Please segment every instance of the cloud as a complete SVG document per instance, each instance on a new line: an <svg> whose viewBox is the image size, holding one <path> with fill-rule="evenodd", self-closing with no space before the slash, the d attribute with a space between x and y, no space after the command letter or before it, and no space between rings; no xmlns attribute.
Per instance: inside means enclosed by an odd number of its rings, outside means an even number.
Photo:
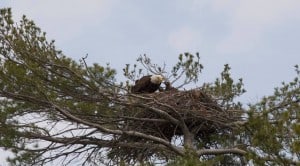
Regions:
<svg viewBox="0 0 300 166"><path fill-rule="evenodd" d="M239 52L244 52L249 51L261 43L263 34L269 31L278 25L286 24L288 20L299 19L300 17L300 1L288 0L284 1L276 0L268 0L260 1L262 0L241 1L229 0L227 5L222 1L213 1L211 5L212 5L212 9L216 12L220 12L228 14L229 19L229 33L226 38L221 41L217 47L218 52L226 53Z"/></svg>
<svg viewBox="0 0 300 166"><path fill-rule="evenodd" d="M33 0L31 1L17 1L19 2L11 1L9 6L13 7L12 8L15 19L20 19L22 15L26 15L29 19L33 19L42 30L48 32L51 38L60 39L67 41L71 40L77 35L82 34L86 31L86 27L94 26L109 17L115 2L103 0L91 0L87 1L77 0L66 0L62 1L58 0L46 1Z"/></svg>
<svg viewBox="0 0 300 166"><path fill-rule="evenodd" d="M170 32L168 39L168 42L171 47L176 50L181 52L190 51L194 49L201 43L200 41L200 37L199 32L196 31L189 27L182 27Z"/></svg>

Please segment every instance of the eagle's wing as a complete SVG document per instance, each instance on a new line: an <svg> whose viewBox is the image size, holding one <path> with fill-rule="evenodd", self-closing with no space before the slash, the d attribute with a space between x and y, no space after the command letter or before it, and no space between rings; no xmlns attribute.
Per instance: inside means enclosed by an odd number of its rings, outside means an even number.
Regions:
<svg viewBox="0 0 300 166"><path fill-rule="evenodd" d="M150 76L145 76L135 82L135 84L132 89L132 92L135 93L144 91L146 87L147 88L148 87L150 83L150 78L151 80Z"/></svg>

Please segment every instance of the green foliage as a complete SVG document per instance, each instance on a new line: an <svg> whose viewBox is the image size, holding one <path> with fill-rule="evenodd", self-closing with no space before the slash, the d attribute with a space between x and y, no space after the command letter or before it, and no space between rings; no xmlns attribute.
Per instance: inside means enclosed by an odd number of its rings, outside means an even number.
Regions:
<svg viewBox="0 0 300 166"><path fill-rule="evenodd" d="M0 9L0 146L13 152L16 156L8 161L14 165L27 165L46 162L43 158L45 153L55 151L62 147L64 152L73 148L75 154L86 152L87 161L96 165L101 162L103 154L109 154L109 148L114 148L123 145L131 148L136 146L135 142L126 140L119 142L113 139L127 132L121 131L124 120L137 121L141 124L141 119L135 118L136 110L142 110L150 103L134 103L130 100L126 100L128 92L117 85L115 77L116 71L108 66L102 66L98 64L87 65L84 58L79 62L72 60L55 47L55 42L46 40L46 33L36 26L34 22L23 16L21 21L17 25L12 19L11 9ZM295 79L288 83L283 82L280 88L274 88L274 94L263 98L260 102L251 104L246 108L236 99L245 92L243 79L234 80L230 73L231 68L227 63L219 78L211 83L205 83L200 89L212 96L229 116L236 111L241 115L240 123L228 124L228 131L217 132L201 139L194 138L194 148L182 154L177 151L166 157L168 161L167 166L176 165L241 165L250 161L257 165L295 165L300 163L292 160L292 156L299 161L300 157L300 73L299 66L295 66L296 75ZM129 64L123 69L125 77L132 81L145 74L161 74L169 81L177 84L179 88L193 82L197 82L203 66L200 62L199 54L184 53L179 55L177 63L168 72L164 63L162 67L153 63L148 56L140 56L137 60L141 67L135 64L132 70ZM206 154L197 156L197 150L208 150L227 148L239 148L248 152L245 156L228 153L220 154ZM146 152L149 147L160 150L166 148L167 144L159 144L160 141L148 140L143 136ZM167 155L177 148L183 148L179 147L154 154L151 160L140 162L141 165L153 165L158 159L160 154ZM55 129L56 133L52 130L59 122L72 124L76 128ZM54 142L44 149L39 143L39 139ZM56 157L63 155L67 156L72 153L59 153ZM52 125L40 127L40 123L46 123ZM127 165L126 161L120 161L120 165ZM176 115L174 121L182 119ZM74 144L82 147L75 149ZM65 135L72 135L71 139ZM132 112L123 112L127 109ZM122 100L127 102L121 104ZM64 142L67 138L69 142ZM103 149L108 150L103 153ZM34 150L30 149L31 145Z"/></svg>
<svg viewBox="0 0 300 166"><path fill-rule="evenodd" d="M169 162L166 166L203 166L207 163L204 163L200 162L199 158L194 154L191 152L187 152L185 156L181 157L177 157L174 161Z"/></svg>
<svg viewBox="0 0 300 166"><path fill-rule="evenodd" d="M246 91L244 88L244 86L242 78L239 79L237 83L235 83L230 73L230 67L227 63L225 66L224 64L224 69L221 73L221 74L220 78L217 78L214 83L205 83L202 87L202 89L215 98L220 101L220 104L226 109L224 110L233 109L241 109L242 105L241 103L235 101L233 100L245 93Z"/></svg>
<svg viewBox="0 0 300 166"><path fill-rule="evenodd" d="M298 67L297 65L295 69L297 74L294 80L288 83L282 83L282 87L276 88L273 95L263 98L261 102L253 105L250 105L250 109L248 113L248 128L250 132L248 136L250 140L251 146L254 148L248 149L253 152L248 155L249 159L255 159L254 162L260 165L262 161L274 164L284 165L288 165L294 163L290 159L292 155L299 153L299 141L300 137L299 132L299 121L300 113L299 115L300 105L300 76Z"/></svg>
<svg viewBox="0 0 300 166"><path fill-rule="evenodd" d="M18 153L18 155L14 157L13 158L9 157L6 159L8 163L9 162L11 165L18 166L25 166L36 165L35 161L41 157L37 157L35 153L33 152L20 152L22 153Z"/></svg>
<svg viewBox="0 0 300 166"><path fill-rule="evenodd" d="M1 88L8 92L10 91L17 92L20 94L34 94L44 99L46 94L48 99L57 100L61 100L70 96L74 98L73 93L86 93L90 94L98 91L99 87L106 87L109 81L113 81L114 79L115 71L108 66L107 67L103 67L96 64L92 67L85 69L85 66L76 62L62 54L62 52L56 49L54 45L54 41L49 42L45 40L46 36L39 28L35 26L34 22L29 20L24 16L18 27L10 23L11 15L10 10L2 9L1 12L1 24L0 31L2 32L1 37L1 43L0 48L1 52L1 61L0 84ZM66 95L67 92L71 95Z"/></svg>
<svg viewBox="0 0 300 166"><path fill-rule="evenodd" d="M116 71L108 66L103 67L97 64L89 67L86 66L84 59L79 63L64 55L61 51L56 49L53 41L46 41L46 33L36 26L34 22L23 16L19 24L15 24L12 20L11 9L1 9L0 14L0 114L0 146L9 148L15 153L17 157L8 161L14 164L21 162L32 161L32 157L36 152L31 152L27 153L25 143L29 144L27 139L23 138L26 132L31 132L35 133L46 132L46 129L39 128L33 123L22 126L23 122L20 117L30 114L35 113L42 115L50 120L57 121L62 120L61 115L56 112L53 107L48 107L52 104L65 108L75 114L82 115L82 118L88 118L97 114L108 115L113 113L108 109L110 101L104 95L99 95L98 91L106 91L106 93L111 93L115 90L112 84L115 78Z"/></svg>
<svg viewBox="0 0 300 166"><path fill-rule="evenodd" d="M200 58L199 53L196 53L196 57L193 55L189 53L183 53L185 54L180 54L178 58L179 60L177 64L172 68L171 73L171 74L174 79L172 82L174 82L178 80L181 76L181 75L185 75L185 77L183 85L184 85L191 82L197 82L198 80L199 75L201 72L203 68L203 64L199 63Z"/></svg>

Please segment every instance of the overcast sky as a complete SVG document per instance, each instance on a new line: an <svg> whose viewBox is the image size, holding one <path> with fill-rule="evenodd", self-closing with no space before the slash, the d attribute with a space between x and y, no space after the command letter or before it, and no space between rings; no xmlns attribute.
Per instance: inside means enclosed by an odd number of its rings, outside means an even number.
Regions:
<svg viewBox="0 0 300 166"><path fill-rule="evenodd" d="M122 78L122 69L126 63L133 64L139 55L146 54L156 63L171 66L177 62L177 58L180 53L187 52L194 53L199 52L204 66L204 70L201 76L199 86L204 82L213 81L219 74L226 62L232 66L232 73L235 78L243 78L247 92L241 100L253 103L258 101L262 96L271 94L274 87L279 86L282 81L290 81L295 75L293 66L300 63L300 0L294 0L204 0L153 0L149 1L143 0L59 0L29 0L17 1L1 0L0 7L11 7L13 12L15 21L19 20L23 14L34 21L43 31L47 32L48 39L55 39L58 47L68 56L77 60L89 53L88 63L98 63L104 65L109 62L113 68L117 69L119 82Z"/></svg>
<svg viewBox="0 0 300 166"><path fill-rule="evenodd" d="M89 53L88 61L90 64L95 62L104 65L109 62L113 68L117 69L119 81L123 79L122 70L126 63L133 64L139 55L146 54L155 62L159 64L165 63L170 67L177 62L177 58L180 53L187 52L194 53L199 52L205 68L201 76L199 86L204 82L213 81L222 70L224 64L229 63L232 68L232 73L235 78L243 78L247 92L243 98L244 102L254 102L260 99L263 95L271 94L275 86L279 86L281 82L291 80L295 75L293 66L300 62L300 48L299 44L300 34L300 0L250 0L246 1L230 0L167 0L163 1L155 0L150 1L142 0L130 0L126 1L116 0L47 0L5 1L1 0L1 6L11 7L16 21L24 14L35 21L37 25L47 32L48 39L55 39L58 47L68 56L77 60Z"/></svg>

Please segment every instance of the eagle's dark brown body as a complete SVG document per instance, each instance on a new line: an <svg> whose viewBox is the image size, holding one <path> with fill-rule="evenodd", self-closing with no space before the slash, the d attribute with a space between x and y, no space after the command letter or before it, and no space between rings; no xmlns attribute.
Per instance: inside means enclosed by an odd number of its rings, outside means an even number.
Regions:
<svg viewBox="0 0 300 166"><path fill-rule="evenodd" d="M146 75L148 76L143 76L141 79L137 80L136 81L134 86L132 87L131 92L134 93L152 93L158 90L160 87L162 81L162 77L159 75ZM152 80L151 78L152 76Z"/></svg>

